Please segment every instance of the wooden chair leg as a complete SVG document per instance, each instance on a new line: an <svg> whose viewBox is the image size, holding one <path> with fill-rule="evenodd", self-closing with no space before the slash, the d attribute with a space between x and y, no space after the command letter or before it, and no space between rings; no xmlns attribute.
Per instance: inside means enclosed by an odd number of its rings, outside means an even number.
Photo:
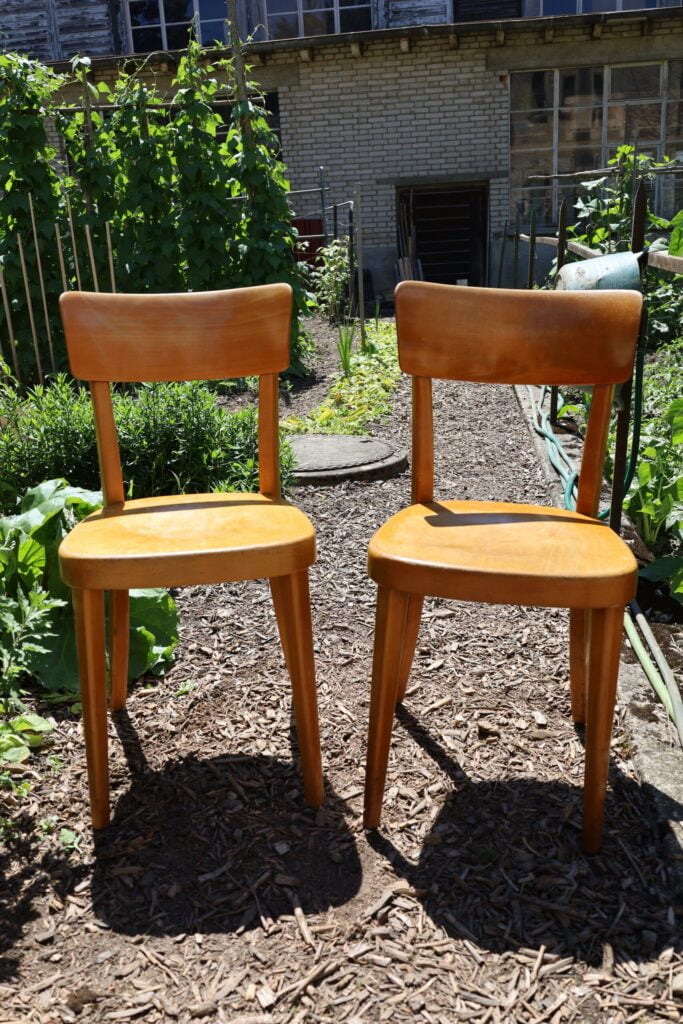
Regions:
<svg viewBox="0 0 683 1024"><path fill-rule="evenodd" d="M591 622L591 609L570 609L569 619L570 641L570 676L571 710L573 722L578 725L584 724L586 717L586 696L589 665Z"/></svg>
<svg viewBox="0 0 683 1024"><path fill-rule="evenodd" d="M586 749L582 846L587 853L596 853L600 848L611 739L623 626L623 608L593 610L591 617L590 661L586 710Z"/></svg>
<svg viewBox="0 0 683 1024"><path fill-rule="evenodd" d="M90 796L92 826L97 829L106 827L109 823L109 784L106 694L105 628L104 623L104 593L100 591L73 589L72 594L76 631L81 696Z"/></svg>
<svg viewBox="0 0 683 1024"><path fill-rule="evenodd" d="M380 586L378 591L375 632L365 788L364 827L368 829L379 827L381 812L399 677L402 662L403 640L410 595L405 593Z"/></svg>
<svg viewBox="0 0 683 1024"><path fill-rule="evenodd" d="M129 653L129 595L127 590L110 591L109 619L110 633L110 703L112 710L118 711L124 708L127 696L128 663Z"/></svg>
<svg viewBox="0 0 683 1024"><path fill-rule="evenodd" d="M271 591L284 654L292 685L294 708L305 796L307 804L320 807L324 799L324 789L320 748L310 600L307 570L287 576L270 579Z"/></svg>
<svg viewBox="0 0 683 1024"><path fill-rule="evenodd" d="M422 595L411 594L409 596L401 648L401 655L399 667L397 693L397 704L401 703L405 696L414 657L419 631L424 600Z"/></svg>

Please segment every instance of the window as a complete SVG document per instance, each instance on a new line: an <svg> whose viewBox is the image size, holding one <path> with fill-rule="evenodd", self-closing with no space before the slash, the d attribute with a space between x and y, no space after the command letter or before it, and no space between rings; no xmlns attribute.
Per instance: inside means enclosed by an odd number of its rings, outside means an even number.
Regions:
<svg viewBox="0 0 683 1024"><path fill-rule="evenodd" d="M267 36L271 39L290 38L292 37L365 31L372 29L371 8L370 3L359 0L266 0L267 18Z"/></svg>
<svg viewBox="0 0 683 1024"><path fill-rule="evenodd" d="M585 13L599 13L648 9L660 7L679 6L681 0L541 0L541 14L546 15L555 15Z"/></svg>
<svg viewBox="0 0 683 1024"><path fill-rule="evenodd" d="M659 63L573 68L512 73L510 77L510 153L511 213L527 222L535 208L537 223L556 223L559 206L563 198L574 204L578 189L576 178L557 177L605 167L620 145L630 144L658 159L683 153L683 61L671 61L668 65ZM664 214L669 214L683 189L679 176L667 175L657 182L656 204Z"/></svg>
<svg viewBox="0 0 683 1024"><path fill-rule="evenodd" d="M226 24L227 12L227 0L128 0L125 8L128 22L131 51L135 53L144 53L156 50L181 49L187 46L188 34L194 22L198 38L203 44L210 45L216 41L225 42L229 39Z"/></svg>

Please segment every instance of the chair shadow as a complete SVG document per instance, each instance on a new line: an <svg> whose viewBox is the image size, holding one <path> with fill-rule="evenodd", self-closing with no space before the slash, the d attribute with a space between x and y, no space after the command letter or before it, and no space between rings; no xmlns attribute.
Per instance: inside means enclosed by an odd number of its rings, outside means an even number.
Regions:
<svg viewBox="0 0 683 1024"><path fill-rule="evenodd" d="M563 514L562 512L534 513L517 511L518 506L511 502L505 511L496 512L475 510L454 512L442 503L437 501L424 503L424 507L429 508L434 513L425 517L425 522L436 528L450 528L474 526L510 525L515 524L549 522L556 525L560 523L571 523L572 527L584 525L596 525L593 520L579 518L569 513Z"/></svg>
<svg viewBox="0 0 683 1024"><path fill-rule="evenodd" d="M449 934L499 954L524 948L536 950L544 944L549 952L601 966L606 943L612 947L615 960L651 961L670 946L680 949L682 942L669 908L676 903L676 894L651 870L664 843L654 824L644 819L640 810L645 802L638 786L612 765L602 850L598 855L586 856L579 845L583 789L570 783L517 778L488 781L474 781L407 709L398 707L397 718L414 739L448 775L455 785L425 836L416 862L410 861L381 829L368 834L369 842L416 891L431 919ZM673 818L683 819L683 804L670 807Z"/></svg>
<svg viewBox="0 0 683 1024"><path fill-rule="evenodd" d="M169 763L160 771L151 771L125 710L113 716L132 776L132 785L117 802L111 826L96 836L92 893L94 913L113 930L128 935L176 935L188 933L239 932L293 912L293 898L307 914L320 913L351 900L361 887L362 869L355 842L346 822L348 806L327 787L325 807L317 810L304 805L300 776L294 764L271 756L228 754L207 760L189 756Z"/></svg>

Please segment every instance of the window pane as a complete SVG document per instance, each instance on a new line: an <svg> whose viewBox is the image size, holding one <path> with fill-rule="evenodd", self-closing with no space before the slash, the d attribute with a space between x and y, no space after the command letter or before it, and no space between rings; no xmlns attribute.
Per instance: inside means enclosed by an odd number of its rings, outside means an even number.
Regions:
<svg viewBox="0 0 683 1024"><path fill-rule="evenodd" d="M268 16L268 26L269 38L273 39L298 37L299 33L298 14L279 14L274 17Z"/></svg>
<svg viewBox="0 0 683 1024"><path fill-rule="evenodd" d="M372 28L370 7L358 7L340 10L340 32L357 32L370 30Z"/></svg>
<svg viewBox="0 0 683 1024"><path fill-rule="evenodd" d="M527 189L514 192L512 198L512 219L519 212L522 224L529 224L532 207L536 212L536 226L552 223L552 193L549 189Z"/></svg>
<svg viewBox="0 0 683 1024"><path fill-rule="evenodd" d="M334 11L321 12L304 14L304 35L311 35L334 34L335 30L334 15Z"/></svg>
<svg viewBox="0 0 683 1024"><path fill-rule="evenodd" d="M511 160L511 188L518 189L525 187L539 187L549 184L549 182L539 181L529 181L531 175L550 175L552 171L552 150L546 151L529 151L513 154Z"/></svg>
<svg viewBox="0 0 683 1024"><path fill-rule="evenodd" d="M225 20L221 21L201 21L200 28L200 32L201 42L205 45L210 45L216 41L225 42L228 40L227 27Z"/></svg>
<svg viewBox="0 0 683 1024"><path fill-rule="evenodd" d="M622 10L652 9L657 7L657 0L622 0Z"/></svg>
<svg viewBox="0 0 683 1024"><path fill-rule="evenodd" d="M148 28L144 29L134 29L132 32L133 52L138 53L145 53L160 49L162 48L162 40L160 28Z"/></svg>
<svg viewBox="0 0 683 1024"><path fill-rule="evenodd" d="M561 106L583 106L600 104L602 100L603 88L603 72L601 68L581 68L576 70L560 70L560 86L559 90Z"/></svg>
<svg viewBox="0 0 683 1024"><path fill-rule="evenodd" d="M370 10L370 6L367 2L367 0L339 0L339 8L350 7L366 7Z"/></svg>
<svg viewBox="0 0 683 1024"><path fill-rule="evenodd" d="M660 139L661 127L661 103L656 104L618 105L610 105L608 111L608 142L620 144L625 142L631 143L636 139L646 141L654 141Z"/></svg>
<svg viewBox="0 0 683 1024"><path fill-rule="evenodd" d="M616 0L583 0L583 12L586 13L610 12L617 10L617 4Z"/></svg>
<svg viewBox="0 0 683 1024"><path fill-rule="evenodd" d="M334 6L332 0L302 0L302 7L304 11L328 10Z"/></svg>
<svg viewBox="0 0 683 1024"><path fill-rule="evenodd" d="M543 15L573 14L577 13L577 0L543 0Z"/></svg>
<svg viewBox="0 0 683 1024"><path fill-rule="evenodd" d="M208 20L227 19L227 7L226 0L199 0L199 8L200 18Z"/></svg>
<svg viewBox="0 0 683 1024"><path fill-rule="evenodd" d="M611 75L611 99L642 99L660 97L660 65L649 65L647 66L623 67L613 67Z"/></svg>
<svg viewBox="0 0 683 1024"><path fill-rule="evenodd" d="M267 0L267 8L269 16L284 13L296 13L297 9L297 4L296 0Z"/></svg>
<svg viewBox="0 0 683 1024"><path fill-rule="evenodd" d="M601 164L601 152L599 149L583 148L560 148L558 152L558 173L563 174L594 170L600 168Z"/></svg>
<svg viewBox="0 0 683 1024"><path fill-rule="evenodd" d="M132 27L150 25L154 24L158 25L160 21L158 0L134 0L130 5L130 18Z"/></svg>
<svg viewBox="0 0 683 1024"><path fill-rule="evenodd" d="M186 47L188 43L188 37L191 25L185 24L183 25L167 25L166 29L167 39L167 45L169 49L182 49Z"/></svg>
<svg viewBox="0 0 683 1024"><path fill-rule="evenodd" d="M539 111L522 112L511 114L511 144L515 149L552 147L553 117L553 110L537 110Z"/></svg>
<svg viewBox="0 0 683 1024"><path fill-rule="evenodd" d="M558 120L558 139L560 144L566 143L589 144L600 147L602 136L602 107L568 107L559 109Z"/></svg>
<svg viewBox="0 0 683 1024"><path fill-rule="evenodd" d="M510 101L512 110L528 110L551 107L553 103L553 71L536 71L534 72L512 73L510 83Z"/></svg>
<svg viewBox="0 0 683 1024"><path fill-rule="evenodd" d="M164 0L164 12L167 23L190 21L194 15L194 6L192 0Z"/></svg>

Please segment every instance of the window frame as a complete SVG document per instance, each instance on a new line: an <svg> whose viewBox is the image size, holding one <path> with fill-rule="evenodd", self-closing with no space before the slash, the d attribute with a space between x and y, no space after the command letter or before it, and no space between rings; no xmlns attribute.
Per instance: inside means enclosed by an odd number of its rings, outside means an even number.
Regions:
<svg viewBox="0 0 683 1024"><path fill-rule="evenodd" d="M184 25L186 22L168 22L165 10L165 0L158 0L159 6L159 26L151 26L147 28L154 29L159 28L161 35L161 51L167 51L175 48L169 48L167 34L167 24L171 26ZM125 0L123 7L128 47L131 54L138 52L134 47L133 27L130 12L130 4L134 0ZM201 26L202 20L199 7L200 0L192 0L193 10L192 20L199 26L201 36ZM210 18L203 19L205 23L219 20L228 21L228 9L227 0L224 0L225 6L225 19ZM138 51L141 53L150 51Z"/></svg>
<svg viewBox="0 0 683 1024"><path fill-rule="evenodd" d="M293 38L312 38L304 33L304 14L316 14L316 9L303 10L303 0L292 0L296 5L296 11L278 13L297 13L298 35L294 37L287 37L271 36L269 26L269 19L268 0L263 0L263 8L265 16L264 29L266 39ZM334 34L343 34L340 25L341 18L340 13L342 8L339 0L329 0L328 6L320 9L321 13L332 10L334 15ZM373 6L371 0L360 1L356 0L353 4L345 5L343 10L368 9L370 16L370 23L369 32L373 27Z"/></svg>
<svg viewBox="0 0 683 1024"><path fill-rule="evenodd" d="M591 11L584 11L584 0L573 0L575 8L575 10L564 15L556 14L553 12L545 12L545 6L551 0L541 0L541 16L549 17L554 16L559 17L585 13L597 15L605 13L636 13L640 10L657 9L662 7L671 6L661 0L656 0L656 4L655 8L647 8L644 3L642 8L633 8L629 7L623 8L624 0L615 0L616 5L614 11L599 12Z"/></svg>
<svg viewBox="0 0 683 1024"><path fill-rule="evenodd" d="M565 67L546 67L511 73L508 80L508 113L509 135L508 165L510 188L510 212L512 216L516 198L520 195L535 189L550 189L551 222L542 224L548 227L557 224L562 195L561 190L561 180L557 178L560 146L559 141L560 88L560 75L569 69ZM511 135L513 113L523 113L524 111L512 109L512 78L515 73L528 74L536 71L548 71L553 73L552 140L552 177L547 185L533 184L512 189L513 149ZM586 109L600 109L602 118L599 167L606 167L612 150L623 144L623 140L616 142L609 141L608 116L610 106L639 106L657 102L661 104L659 134L657 141L639 143L639 151L652 150L657 160L661 161L667 151L667 111L669 87L669 62L665 60L643 60L603 64L579 65L592 69L601 69L603 77L602 98L599 104L587 105ZM612 71L617 68L648 67L656 66L659 70L659 94L657 98L650 97L612 102L611 85ZM655 185L655 209L659 210L661 203L661 183L658 178ZM545 151L551 148L538 146L529 151ZM517 152L525 152L520 148Z"/></svg>

